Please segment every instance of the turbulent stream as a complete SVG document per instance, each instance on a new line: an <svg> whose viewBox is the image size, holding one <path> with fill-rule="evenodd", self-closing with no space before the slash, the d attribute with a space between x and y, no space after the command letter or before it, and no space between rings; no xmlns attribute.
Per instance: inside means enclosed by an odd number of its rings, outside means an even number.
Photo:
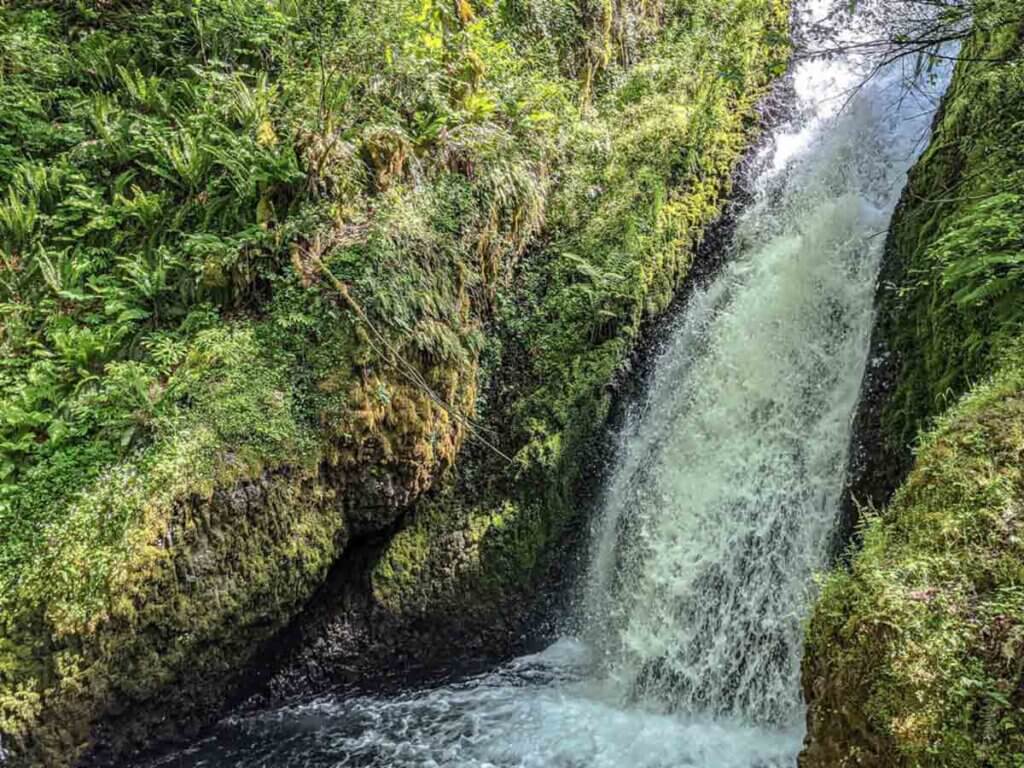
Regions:
<svg viewBox="0 0 1024 768"><path fill-rule="evenodd" d="M722 270L695 292L665 338L645 397L626 422L602 509L594 522L589 570L572 631L546 650L458 682L388 694L323 697L264 713L228 718L206 739L158 764L162 766L376 766L710 768L793 766L802 741L804 710L799 687L801 628L812 594L813 574L826 565L841 491L851 421L868 347L874 286L885 231L912 161L926 140L936 96L905 85L898 72L884 72L856 90L870 62L849 56L797 64L793 74L796 104L793 120L777 128L757 159L752 201L740 217ZM943 88L947 73L940 73L931 89Z"/></svg>

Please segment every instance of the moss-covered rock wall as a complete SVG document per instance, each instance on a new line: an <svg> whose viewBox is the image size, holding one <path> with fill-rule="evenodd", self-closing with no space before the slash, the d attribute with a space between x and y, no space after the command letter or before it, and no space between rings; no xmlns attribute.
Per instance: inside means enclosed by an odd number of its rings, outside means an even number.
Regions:
<svg viewBox="0 0 1024 768"><path fill-rule="evenodd" d="M755 102L785 66L787 7L781 0L563 2L387 0L375 3L248 3L231 0L55 3L38 1L0 8L0 606L0 732L4 757L11 766L102 764L207 721L304 608L332 573L346 576L347 609L397 653L429 656L487 625L498 639L513 627L509 604L529 590L572 511L571 493L588 471L580 459L608 412L611 382L647 320L664 310L687 273L694 249L727 195L731 171L756 130ZM388 664L369 643L340 642L345 670Z"/></svg>
<svg viewBox="0 0 1024 768"><path fill-rule="evenodd" d="M905 478L888 504L860 510L859 545L848 563L826 578L808 629L803 681L808 706L808 733L801 766L1019 766L1024 760L1024 555L1021 545L1024 529L1021 335L1024 330L1024 184L1024 26L1018 16L1014 23L979 29L963 50L929 147L915 168L892 228L878 293L879 311L873 344L882 371L873 372L876 388L862 405L861 426L869 425L867 470L856 480L865 500L883 505L894 484Z"/></svg>

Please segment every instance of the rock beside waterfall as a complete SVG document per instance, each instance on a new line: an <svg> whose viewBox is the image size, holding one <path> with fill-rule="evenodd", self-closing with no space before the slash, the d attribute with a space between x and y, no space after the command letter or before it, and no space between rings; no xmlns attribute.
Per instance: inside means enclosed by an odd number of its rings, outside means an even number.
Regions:
<svg viewBox="0 0 1024 768"><path fill-rule="evenodd" d="M1016 266L1024 254L1024 69L1024 30L1018 13L1016 23L977 33L964 49L929 147L914 170L891 231L878 292L878 317L873 344L875 360L859 415L850 509L861 507L851 559L827 578L809 625L803 671L809 730L800 763L803 768L850 766L921 767L1018 766L1024 758L1024 414L1024 283Z"/></svg>
<svg viewBox="0 0 1024 768"><path fill-rule="evenodd" d="M87 0L76 3L18 3L0 8L0 208L0 351L0 753L5 767L129 764L153 742L194 732L232 701L278 695L473 651L500 652L519 637L519 621L576 508L568 499L591 482L585 460L608 414L612 385L647 323L666 310L730 187L732 171L759 126L756 105L787 60L787 4L781 0L574 3L481 2L265 3Z"/></svg>

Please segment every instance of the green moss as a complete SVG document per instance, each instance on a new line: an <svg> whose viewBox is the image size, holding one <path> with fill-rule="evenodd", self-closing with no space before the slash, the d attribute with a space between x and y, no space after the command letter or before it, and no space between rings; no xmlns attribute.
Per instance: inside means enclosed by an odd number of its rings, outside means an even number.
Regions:
<svg viewBox="0 0 1024 768"><path fill-rule="evenodd" d="M575 159L553 201L549 218L554 241L544 254L523 266L526 289L514 298L531 306L521 342L529 351L539 386L516 405L519 427L528 435L535 432L536 448L529 445L523 450L540 452L552 433L576 428L588 432L602 419L607 405L601 392L632 346L644 321L664 310L687 271L696 245L718 210L736 160L749 141L753 104L785 55L781 41L788 21L784 3L740 2L723 10L696 3L670 27L647 60L630 70L624 82L597 102L594 116L580 127L573 147Z"/></svg>
<svg viewBox="0 0 1024 768"><path fill-rule="evenodd" d="M923 442L909 478L885 511L864 520L864 541L849 572L836 572L827 579L808 632L805 678L812 695L811 746L805 756L806 765L1019 766L1024 759L1024 521L1024 358L1018 354L990 381L979 386L945 416Z"/></svg>
<svg viewBox="0 0 1024 768"><path fill-rule="evenodd" d="M196 394L194 406L166 436L132 461L114 464L57 500L14 494L0 510L3 527L32 525L32 535L17 534L18 547L5 547L4 587L0 594L3 642L0 646L0 731L43 764L64 762L85 746L96 711L124 706L127 701L144 700L166 684L199 685L195 670L222 677L293 613L339 553L345 525L332 500L316 487L315 441L295 417L290 388L249 326L222 327L201 334L176 374L189 379ZM264 475L265 464L285 462L294 468L283 475Z"/></svg>
<svg viewBox="0 0 1024 768"><path fill-rule="evenodd" d="M464 468L488 479L471 502L453 480L396 535L372 577L378 599L399 614L465 606L478 598L490 609L512 588L523 589L568 517L580 454L608 413L607 383L628 354L645 319L665 309L728 185L729 174L751 133L753 103L784 58L785 6L775 0L654 4L637 0L465 3L384 0L376 3L252 4L232 0L113 2L0 8L0 587L0 728L21 764L69 765L100 735L120 750L159 732L158 722L201 721L260 642L293 616L342 551L350 527L382 532L453 466L474 415L514 463L487 458ZM495 402L476 402L485 383Z"/></svg>
<svg viewBox="0 0 1024 768"><path fill-rule="evenodd" d="M551 528L567 515L541 503L521 504L507 499L491 507L463 502L453 486L435 499L420 504L414 520L392 539L372 569L371 580L374 598L395 615L409 618L426 615L435 617L469 613L488 616L500 605L507 605L518 592L526 588L552 542Z"/></svg>
<svg viewBox="0 0 1024 768"><path fill-rule="evenodd" d="M168 436L130 461L107 465L106 470L96 470L97 458L75 462L72 469L61 463L43 465L35 481L22 484L0 504L0 520L4 533L3 588L0 602L7 616L45 602L53 611L62 603L84 623L108 600L110 569L122 554L125 540L151 509L169 510L177 499L193 494L202 496L246 478L258 476L265 465L288 461L295 466L308 465L315 456L313 436L297 421L291 393L282 366L275 366L249 326L225 326L200 334L168 385L188 387L193 393L193 408L166 428ZM58 478L62 481L55 495L39 496L40 490Z"/></svg>
<svg viewBox="0 0 1024 768"><path fill-rule="evenodd" d="M374 569L372 580L373 593L377 601L397 612L401 610L401 601L407 596L428 563L433 552L431 541L431 534L436 534L441 527L436 520L421 521L398 532L390 541L385 555L379 560Z"/></svg>
<svg viewBox="0 0 1024 768"><path fill-rule="evenodd" d="M754 105L785 57L786 7L784 3L745 1L727 7L698 3L668 20L661 39L616 87L601 95L573 134L564 179L551 193L547 226L549 244L520 263L515 282L497 293L501 352L484 375L516 377L513 397L482 416L494 424L504 450L515 458L510 467L490 456L484 458L486 481L453 479L445 493L418 509L411 528L401 532L385 550L372 575L376 595L397 613L444 613L460 601L489 606L530 584L576 507L574 499L587 465L585 454L606 419L611 401L607 386L627 358L646 321L664 311L689 268L695 248L728 192L731 172L751 137ZM501 367L500 354L525 362L525 371Z"/></svg>

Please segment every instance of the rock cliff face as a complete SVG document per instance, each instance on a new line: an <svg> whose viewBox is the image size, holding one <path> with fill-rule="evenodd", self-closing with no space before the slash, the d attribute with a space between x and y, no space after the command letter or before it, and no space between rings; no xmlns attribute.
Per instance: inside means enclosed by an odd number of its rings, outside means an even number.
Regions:
<svg viewBox="0 0 1024 768"><path fill-rule="evenodd" d="M11 77L0 125L0 180L9 187L0 222L5 259L0 388L0 747L9 766L113 765L159 739L193 732L233 700L257 691L271 695L455 653L507 647L529 595L574 511L573 494L588 482L588 454L609 410L611 384L647 322L666 309L729 189L732 171L756 130L755 104L785 65L788 10L781 0L562 3L505 2L317 4L322 20L268 5L115 2L37 5L0 10L0 70Z"/></svg>
<svg viewBox="0 0 1024 768"><path fill-rule="evenodd" d="M1024 275L1019 266L1024 253L1024 78L1024 25L1020 21L977 32L963 50L929 147L914 170L891 230L878 291L878 312L851 476L851 509L859 518L851 560L827 578L809 625L802 681L809 707L807 739L801 766L1014 766L1024 759L1024 505L1024 431L1022 347Z"/></svg>

